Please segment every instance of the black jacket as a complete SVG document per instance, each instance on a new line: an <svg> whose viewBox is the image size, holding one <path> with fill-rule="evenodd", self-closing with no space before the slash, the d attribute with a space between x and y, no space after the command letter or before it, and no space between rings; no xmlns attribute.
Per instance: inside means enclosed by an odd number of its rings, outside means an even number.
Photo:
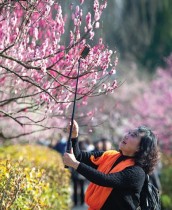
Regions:
<svg viewBox="0 0 172 210"><path fill-rule="evenodd" d="M134 166L127 167L127 168L119 172L109 174L105 174L96 170L97 166L91 162L90 157L92 154L96 157L100 157L103 153L103 151L89 152L84 152L80 151L78 144L78 140L73 138L72 143L73 149L76 159L81 162L78 167L77 170L79 173L86 177L89 181L101 186L114 188L101 209L102 210L136 210L136 209L139 205L140 194L145 178L145 173L141 167L136 165ZM125 156L121 156L119 161L119 162L130 157Z"/></svg>

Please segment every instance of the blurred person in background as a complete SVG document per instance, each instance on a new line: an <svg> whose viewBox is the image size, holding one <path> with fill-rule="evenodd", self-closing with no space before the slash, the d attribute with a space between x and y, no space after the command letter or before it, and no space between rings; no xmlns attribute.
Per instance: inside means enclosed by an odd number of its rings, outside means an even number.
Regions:
<svg viewBox="0 0 172 210"><path fill-rule="evenodd" d="M84 140L86 144L86 151L89 151L87 152L92 151L96 148L95 147L94 144L93 144L89 138L88 137L84 139L86 140Z"/></svg>
<svg viewBox="0 0 172 210"><path fill-rule="evenodd" d="M94 150L92 151L102 151L103 149L103 142L100 140L98 140L94 142Z"/></svg>
<svg viewBox="0 0 172 210"><path fill-rule="evenodd" d="M78 138L79 126L75 120L72 131L72 148L71 153L65 153L63 157L64 164L72 168L85 177L91 182L88 187L85 196L85 200L89 210L135 210L140 208L140 195L145 180L146 174L150 174L154 169L158 161L159 154L157 144L157 140L153 132L148 128L144 126L141 126L126 133L119 144L119 151L112 150L104 151L85 152L80 150L78 142ZM68 129L69 131L70 125Z"/></svg>
<svg viewBox="0 0 172 210"><path fill-rule="evenodd" d="M77 206L78 204L83 205L84 203L85 190L85 186L86 178L77 172L75 169L71 168L71 176L73 188L73 198L74 206ZM81 141L80 143L79 141L79 147L80 147L82 151L86 151L87 147L86 148L86 143L85 141Z"/></svg>
<svg viewBox="0 0 172 210"><path fill-rule="evenodd" d="M65 153L67 144L67 138L61 134L59 134L59 138L55 144L56 145L52 145L51 148L55 150L61 154L63 155Z"/></svg>
<svg viewBox="0 0 172 210"><path fill-rule="evenodd" d="M112 143L111 141L106 138L102 138L101 140L102 142L102 146L103 144L102 149L104 151L111 150L113 148Z"/></svg>

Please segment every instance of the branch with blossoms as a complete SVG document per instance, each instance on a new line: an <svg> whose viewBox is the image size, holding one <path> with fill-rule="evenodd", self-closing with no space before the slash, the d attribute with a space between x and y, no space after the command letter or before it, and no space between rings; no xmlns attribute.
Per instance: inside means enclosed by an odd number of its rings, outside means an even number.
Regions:
<svg viewBox="0 0 172 210"><path fill-rule="evenodd" d="M1 112L0 117L4 119L8 124L8 117L16 123L25 127L31 123L36 125L45 126L43 124L46 120L51 118L52 114L66 118L70 116L70 105L72 105L78 68L78 61L81 52L85 45L91 42L90 53L86 58L81 60L78 88L77 96L78 106L84 104L89 98L112 92L117 88L117 82L115 77L117 61L116 53L103 44L103 40L96 41L94 36L100 25L100 19L103 11L107 5L107 0L100 1L94 0L92 7L92 13L83 11L84 4L83 0L77 6L72 5L67 13L71 13L71 18L63 13L63 7L57 2L53 0L49 1L38 0L26 1L4 1L0 6L1 10L0 19L0 94L1 98L0 102ZM72 26L68 33L68 19ZM68 41L65 45L64 34L68 37ZM60 119L55 126L60 127ZM36 131L32 128L34 133Z"/></svg>

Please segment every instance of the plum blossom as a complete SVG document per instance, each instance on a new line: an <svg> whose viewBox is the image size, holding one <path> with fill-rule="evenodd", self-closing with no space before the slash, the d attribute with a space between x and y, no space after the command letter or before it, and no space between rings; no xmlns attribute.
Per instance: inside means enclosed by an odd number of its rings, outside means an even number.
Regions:
<svg viewBox="0 0 172 210"><path fill-rule="evenodd" d="M90 6L91 10L85 11L84 4L84 0L80 0L80 3L74 9L74 4L68 6L71 10L65 11L59 2L53 0L45 1L32 1L33 4L23 3L24 6L17 1L13 1L13 8L9 0L1 11L0 18L0 52L0 73L0 97L1 99L0 104L3 110L7 111L10 110L9 116L13 116L16 119L21 119L22 124L26 123L26 119L23 119L23 113L27 115L29 123L37 124L34 115L38 116L39 123L45 114L47 118L51 118L53 114L67 118L68 112L73 101L79 64L80 53L87 43L91 43L90 51L85 59L80 59L80 67L78 89L77 95L78 105L88 105L88 99L93 97L98 94L102 94L113 90L117 85L112 83L111 75L116 73L114 68L118 61L113 57L114 53L104 44L102 37L97 41L95 35L98 31L94 28L99 28L101 23L100 18L105 7L106 1L102 1L94 0ZM66 25L71 20L71 27L67 35ZM93 112L88 112L87 116L92 118ZM69 40L67 43L63 40Z"/></svg>

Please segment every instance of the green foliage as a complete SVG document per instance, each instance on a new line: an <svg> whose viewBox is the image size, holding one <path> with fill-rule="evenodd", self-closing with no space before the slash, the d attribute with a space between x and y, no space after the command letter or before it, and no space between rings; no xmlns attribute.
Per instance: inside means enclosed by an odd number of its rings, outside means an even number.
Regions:
<svg viewBox="0 0 172 210"><path fill-rule="evenodd" d="M165 210L172 210L172 178L171 180L172 174L172 157L166 156L164 156L163 159L163 167L161 175L162 192L161 201L162 199L162 204Z"/></svg>
<svg viewBox="0 0 172 210"><path fill-rule="evenodd" d="M108 2L107 9L103 21L103 30L107 33L103 33L106 41L112 47L117 48L121 58L134 57L136 61L140 63L151 71L155 70L157 66L161 65L165 65L164 58L165 57L169 56L172 50L172 26L171 28L172 20L172 5L170 0L156 0L156 4L154 0L144 1L146 0L129 0L127 1L123 0L119 1L113 0Z"/></svg>
<svg viewBox="0 0 172 210"><path fill-rule="evenodd" d="M163 204L163 209L166 209L171 210L172 209L171 205L172 201L170 197L168 195L164 194L161 196L162 206Z"/></svg>
<svg viewBox="0 0 172 210"><path fill-rule="evenodd" d="M33 209L35 210L39 209L44 210L69 210L70 199L69 190L69 185L70 175L69 171L64 169L61 157L57 152L50 149L42 146L32 145L14 145L0 148L0 207L1 210L7 209L20 210L29 210Z"/></svg>

